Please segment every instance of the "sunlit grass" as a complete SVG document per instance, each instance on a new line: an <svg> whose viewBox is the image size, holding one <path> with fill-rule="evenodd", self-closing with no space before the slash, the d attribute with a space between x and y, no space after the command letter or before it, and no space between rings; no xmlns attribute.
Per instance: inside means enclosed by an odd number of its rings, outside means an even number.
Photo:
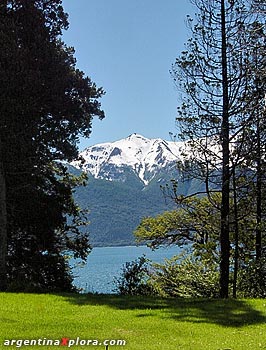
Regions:
<svg viewBox="0 0 266 350"><path fill-rule="evenodd" d="M220 349L245 350L253 350L266 349L266 300L184 300L137 297L126 297L99 295L63 295L9 294L1 293L0 298L0 311L1 330L0 349L16 349L16 346L4 346L4 339L61 339L65 337L72 339L76 338L97 340L102 341L106 339L126 340L126 346L109 346L109 349L150 350L154 349L163 350L216 350ZM72 346L71 349L105 349L105 346ZM46 346L28 346L20 347L26 349L54 349L58 347Z"/></svg>

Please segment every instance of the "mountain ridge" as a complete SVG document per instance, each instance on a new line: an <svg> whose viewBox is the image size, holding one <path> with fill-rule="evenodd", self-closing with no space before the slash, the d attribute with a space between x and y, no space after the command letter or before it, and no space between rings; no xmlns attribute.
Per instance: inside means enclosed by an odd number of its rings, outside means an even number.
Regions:
<svg viewBox="0 0 266 350"><path fill-rule="evenodd" d="M91 174L94 178L105 179L109 181L123 181L123 174L126 169L132 171L143 183L146 187L151 182L154 177L164 169L168 169L169 165L173 166L181 156L181 152L184 144L181 142L166 141L159 138L150 139L136 133L134 133L123 139L117 141L102 143L91 146L80 152L80 156L84 159L84 163L74 162L72 164L73 166Z"/></svg>
<svg viewBox="0 0 266 350"><path fill-rule="evenodd" d="M165 141L161 139L149 139L137 134L131 134L127 138L109 143L103 143L88 147L79 154L84 158L84 162L72 162L72 173L78 174L84 171L88 173L88 185L77 188L74 193L75 199L81 208L89 209L88 221L90 222L89 229L89 235L92 246L112 246L136 244L133 233L143 217L158 215L167 210L175 209L175 204L173 200L164 196L161 187L171 183L171 179L175 179L179 183L178 192L185 195L193 192L198 189L198 182L190 179L184 183L177 167L177 161L182 159L182 150L185 143L179 142Z"/></svg>

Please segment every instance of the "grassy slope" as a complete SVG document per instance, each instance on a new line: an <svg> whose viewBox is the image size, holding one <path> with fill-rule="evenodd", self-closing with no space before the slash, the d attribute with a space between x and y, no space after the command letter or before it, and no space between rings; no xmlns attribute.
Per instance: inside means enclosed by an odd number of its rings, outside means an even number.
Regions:
<svg viewBox="0 0 266 350"><path fill-rule="evenodd" d="M0 296L0 320L1 324L0 349L12 349L16 347L3 347L3 339L36 339L40 338L55 339L63 337L89 339L125 339L128 344L124 347L113 346L108 349L149 350L216 350L220 349L245 350L253 350L266 349L266 300L180 300L137 297L66 295L4 294L3 292ZM70 349L103 349L106 347L90 346L74 346ZM21 349L55 349L58 347L32 346L26 346Z"/></svg>

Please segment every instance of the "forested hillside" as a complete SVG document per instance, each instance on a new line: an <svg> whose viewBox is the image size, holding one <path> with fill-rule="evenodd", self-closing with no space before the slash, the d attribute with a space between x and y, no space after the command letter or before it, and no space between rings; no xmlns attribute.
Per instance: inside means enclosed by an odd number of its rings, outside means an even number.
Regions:
<svg viewBox="0 0 266 350"><path fill-rule="evenodd" d="M155 215L173 207L173 203L169 198L165 198L159 183L155 178L148 186L144 187L142 182L132 175L126 182L114 181L110 181L102 179L95 179L89 175L88 184L84 187L79 187L75 192L75 198L82 208L87 208L89 212L88 218L90 222L88 229L90 236L90 241L93 246L126 245L135 243L135 239L133 233L142 218L146 216ZM165 174L165 180L169 177Z"/></svg>

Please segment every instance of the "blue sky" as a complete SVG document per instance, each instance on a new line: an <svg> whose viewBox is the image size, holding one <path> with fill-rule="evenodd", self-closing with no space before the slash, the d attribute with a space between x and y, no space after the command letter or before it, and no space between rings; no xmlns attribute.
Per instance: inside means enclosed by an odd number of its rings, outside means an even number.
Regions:
<svg viewBox="0 0 266 350"><path fill-rule="evenodd" d="M101 121L94 119L91 138L81 140L80 149L94 144L121 139L135 132L147 137L169 139L169 132L176 132L175 120L178 94L175 88L169 71L176 58L182 50L189 34L185 23L186 15L195 13L188 0L68 0L63 0L65 10L69 15L70 29L63 34L63 40L69 45L76 49L77 67L85 72L98 86L102 86L107 93L102 99L102 106L107 117Z"/></svg>

